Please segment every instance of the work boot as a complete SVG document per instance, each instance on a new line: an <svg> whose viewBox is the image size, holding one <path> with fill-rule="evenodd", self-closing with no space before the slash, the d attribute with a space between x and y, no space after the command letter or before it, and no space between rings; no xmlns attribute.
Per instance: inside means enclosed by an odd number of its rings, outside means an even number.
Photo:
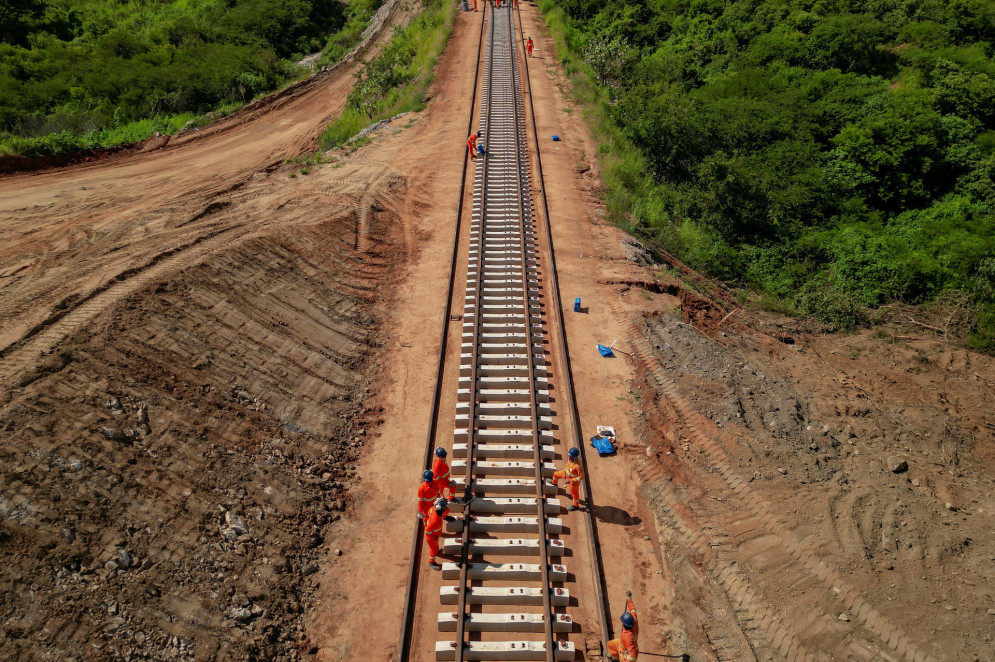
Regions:
<svg viewBox="0 0 995 662"><path fill-rule="evenodd" d="M567 511L573 511L578 510L578 507L572 504L567 507Z"/></svg>
<svg viewBox="0 0 995 662"><path fill-rule="evenodd" d="M429 564L428 564L432 569L437 570L441 570L442 568L441 564L440 564L436 562L429 562Z"/></svg>

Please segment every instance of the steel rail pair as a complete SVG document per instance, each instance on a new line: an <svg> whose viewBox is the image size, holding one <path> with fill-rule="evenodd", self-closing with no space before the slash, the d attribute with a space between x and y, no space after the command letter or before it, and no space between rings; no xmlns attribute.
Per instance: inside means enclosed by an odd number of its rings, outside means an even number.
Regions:
<svg viewBox="0 0 995 662"><path fill-rule="evenodd" d="M492 11L486 4L477 55L483 46L484 24L489 26L479 121L486 156L477 159L472 217L453 457L454 476L463 460L464 495L475 497L462 503L463 518L446 526L450 533L460 533L458 547L446 543L445 553L456 553L460 561L443 565L443 579L457 579L457 585L441 587L442 604L456 604L456 612L439 614L439 631L455 633L455 640L436 641L436 660L574 660L574 643L556 639L556 633L573 631L572 617L555 609L569 605L569 591L554 585L567 579L566 567L549 558L567 552L561 540L548 538L562 529L562 521L546 515L559 513L559 501L545 497L554 488L544 480L552 474L553 445L546 366L543 309L526 146L528 141L512 10L509 6ZM443 371L454 288L461 221L457 219L445 316L425 462L428 469L437 433ZM420 523L415 530L397 661L412 660L411 642L422 544ZM600 608L604 606L601 563L591 509L583 514L596 567L593 575ZM564 382L570 377L555 273L549 273L557 336L560 340ZM579 419L571 383L561 385L572 415L574 444L580 446ZM487 633L543 632L543 640L497 641ZM495 557L538 556L539 563L494 563ZM542 605L542 613L504 612L499 608ZM461 220L468 162L465 155L458 212ZM602 640L609 635L603 608L599 610ZM549 216L544 214L545 235L552 258ZM537 537L501 538L496 533L528 533ZM543 212L548 212L537 154ZM519 579L539 587L507 585ZM530 493L534 496L503 498L497 495ZM412 659L427 659L427 649ZM532 135L537 138L533 110ZM474 80L475 95L480 66ZM467 134L472 131L472 111Z"/></svg>

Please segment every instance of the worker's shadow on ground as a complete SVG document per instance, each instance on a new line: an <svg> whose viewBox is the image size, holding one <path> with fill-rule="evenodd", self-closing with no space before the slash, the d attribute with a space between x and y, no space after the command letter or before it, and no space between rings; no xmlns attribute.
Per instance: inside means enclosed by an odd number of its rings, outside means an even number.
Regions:
<svg viewBox="0 0 995 662"><path fill-rule="evenodd" d="M596 506L591 507L592 514L601 522L625 526L632 526L641 524L642 520L637 516L632 516L622 509L612 506Z"/></svg>

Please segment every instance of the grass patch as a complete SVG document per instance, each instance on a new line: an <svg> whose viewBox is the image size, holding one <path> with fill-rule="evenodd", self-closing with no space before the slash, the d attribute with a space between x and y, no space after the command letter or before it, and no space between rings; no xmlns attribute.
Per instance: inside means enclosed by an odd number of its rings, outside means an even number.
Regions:
<svg viewBox="0 0 995 662"><path fill-rule="evenodd" d="M380 55L367 63L362 72L357 75L357 83L347 99L346 105L339 117L328 125L321 137L321 146L325 151L343 144L371 123L405 112L422 110L426 104L425 93L434 78L434 67L451 33L457 9L456 3L439 0L423 0L421 12L404 28L396 28L392 39Z"/></svg>
<svg viewBox="0 0 995 662"><path fill-rule="evenodd" d="M608 220L634 234L644 241L671 246L678 236L670 222L658 223L667 220L662 199L655 183L648 175L648 165L641 152L612 121L609 111L607 94L596 83L593 69L572 51L568 44L568 24L564 12L554 0L539 0L539 6L552 35L573 95L578 104L598 146L597 154L605 187L604 198Z"/></svg>

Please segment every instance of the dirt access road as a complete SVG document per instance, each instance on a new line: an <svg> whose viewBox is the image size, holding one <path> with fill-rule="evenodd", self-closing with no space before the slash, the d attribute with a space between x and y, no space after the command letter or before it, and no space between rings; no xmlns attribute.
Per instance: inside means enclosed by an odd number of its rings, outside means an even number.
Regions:
<svg viewBox="0 0 995 662"><path fill-rule="evenodd" d="M352 83L352 65L202 136L172 142L166 148L64 169L0 178L0 429L5 437L0 452L0 657L7 659L389 659L396 643L418 466L443 300L479 17L461 13L438 69L428 108L377 134L371 144L295 179L282 159L305 152ZM615 424L623 446L616 457L595 460L591 473L612 610L620 612L622 590L632 589L640 610L643 657L687 652L694 659L991 660L993 623L993 361L927 337L825 336L694 293L696 278L652 260L624 234L602 222L595 148L534 6L521 3L523 25L538 45L530 69L539 135L560 134L561 143L541 142L564 302L581 295L588 312L565 317L583 425ZM618 358L601 359L593 344L617 338ZM892 456L909 467L894 474Z"/></svg>

